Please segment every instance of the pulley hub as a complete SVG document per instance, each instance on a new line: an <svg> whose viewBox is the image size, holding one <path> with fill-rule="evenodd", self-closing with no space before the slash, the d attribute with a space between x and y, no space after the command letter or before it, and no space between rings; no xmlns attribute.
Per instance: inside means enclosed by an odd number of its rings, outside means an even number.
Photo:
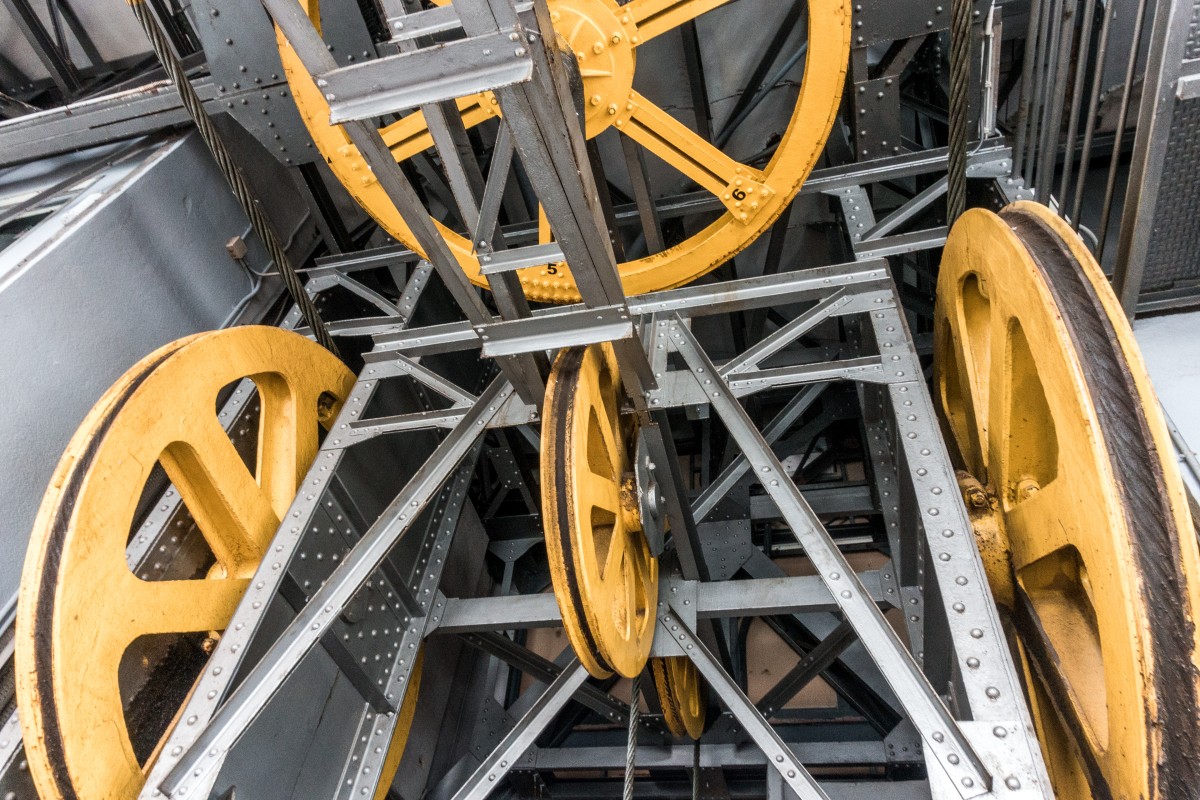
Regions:
<svg viewBox="0 0 1200 800"><path fill-rule="evenodd" d="M637 28L629 13L621 13L619 7L603 0L560 0L550 3L550 15L556 31L565 41L568 48L574 53L583 82L586 137L591 138L598 135L620 119L627 118L636 62Z"/></svg>
<svg viewBox="0 0 1200 800"><path fill-rule="evenodd" d="M639 434L634 471L635 476L639 517L638 523L654 555L658 556L662 552L666 530L665 508L658 467L651 456L644 437Z"/></svg>

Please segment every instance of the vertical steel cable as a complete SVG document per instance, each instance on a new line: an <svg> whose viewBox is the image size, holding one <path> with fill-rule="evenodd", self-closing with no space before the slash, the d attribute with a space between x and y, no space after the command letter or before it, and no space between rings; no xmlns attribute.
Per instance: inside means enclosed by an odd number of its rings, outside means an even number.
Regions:
<svg viewBox="0 0 1200 800"><path fill-rule="evenodd" d="M1053 99L1056 89L1055 78L1065 0L1053 0L1049 9L1049 26L1045 47L1045 61L1040 63L1044 76L1040 84L1044 91L1039 91L1040 109L1037 122L1039 134L1036 144L1036 158L1031 157L1028 167L1031 188L1037 190L1039 198L1037 202L1043 202L1040 180L1044 173L1046 153L1052 146L1057 146L1056 138L1051 137L1051 121L1053 114Z"/></svg>
<svg viewBox="0 0 1200 800"><path fill-rule="evenodd" d="M1080 166L1070 218L1076 232L1080 227L1081 210L1091 157L1092 142L1097 122L1099 99L1103 82L1103 72L1105 66L1111 21L1114 17L1113 0L1103 0L1104 18L1102 22L1094 70L1094 78L1084 128L1084 136L1080 154Z"/></svg>
<svg viewBox="0 0 1200 800"><path fill-rule="evenodd" d="M947 194L947 225L951 225L966 209L967 140L968 136L968 103L972 25L971 20L972 13L971 0L952 0L951 38L950 61L948 185Z"/></svg>
<svg viewBox="0 0 1200 800"><path fill-rule="evenodd" d="M1090 48L1096 0L1083 0L1084 12L1079 39L1078 51L1075 57L1075 66L1066 140L1062 175L1058 194L1060 215L1065 215L1073 165L1074 149L1078 132L1078 125L1081 112L1085 81L1085 72ZM1086 165L1081 165L1081 169L1085 169Z"/></svg>
<svg viewBox="0 0 1200 800"><path fill-rule="evenodd" d="M632 800L633 798L636 745L640 700L640 685L641 675L640 673L632 679L630 704L625 772L624 777L623 800Z"/></svg>
<svg viewBox="0 0 1200 800"><path fill-rule="evenodd" d="M1146 0L1139 0L1135 14L1131 50L1127 63L1112 152L1101 214L1096 252L1097 261L1102 261L1109 224L1123 139L1131 96L1142 30L1147 4Z"/></svg>
<svg viewBox="0 0 1200 800"><path fill-rule="evenodd" d="M1029 123L1034 92L1032 88L1034 81L1034 63L1036 59L1040 17L1043 4L1042 0L1032 0L1022 60L1021 92L1016 123L1016 138L1013 150L1014 157L1013 166L1013 176L1022 176L1026 135Z"/></svg>
<svg viewBox="0 0 1200 800"><path fill-rule="evenodd" d="M1054 87L1052 92L1048 92L1046 112L1042 135L1041 151L1036 169L1035 182L1038 202L1045 204L1050 202L1058 156L1063 108L1067 83L1066 76L1070 63L1076 23L1077 0L1066 0L1058 6L1058 14L1054 20L1052 48L1048 54L1049 84Z"/></svg>
<svg viewBox="0 0 1200 800"><path fill-rule="evenodd" d="M255 195L237 167L186 75L183 66L175 55L153 15L142 0L130 0L129 4L147 36L157 57L179 94L182 102L255 231L263 242L269 256L274 262L292 299L296 304L319 344L340 357L338 350L325 324L305 290L302 282Z"/></svg>
<svg viewBox="0 0 1200 800"><path fill-rule="evenodd" d="M1057 5L1056 0L1047 0L1040 16L1035 66L1035 76L1029 125L1026 160L1027 168L1023 175L1027 188L1034 188L1034 172L1037 156L1039 123L1043 115L1045 96L1047 85L1047 71L1046 67L1051 18Z"/></svg>

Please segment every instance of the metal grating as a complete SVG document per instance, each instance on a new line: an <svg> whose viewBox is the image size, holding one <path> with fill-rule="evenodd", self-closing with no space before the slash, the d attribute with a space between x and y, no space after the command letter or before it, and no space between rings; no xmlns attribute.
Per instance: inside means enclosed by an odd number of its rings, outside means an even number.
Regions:
<svg viewBox="0 0 1200 800"><path fill-rule="evenodd" d="M1159 189L1154 225L1145 266L1142 291L1171 289L1179 282L1200 280L1200 227L1195 223L1200 217L1200 99L1177 102L1172 119L1163 173L1164 179ZM1197 24L1193 20L1193 34Z"/></svg>

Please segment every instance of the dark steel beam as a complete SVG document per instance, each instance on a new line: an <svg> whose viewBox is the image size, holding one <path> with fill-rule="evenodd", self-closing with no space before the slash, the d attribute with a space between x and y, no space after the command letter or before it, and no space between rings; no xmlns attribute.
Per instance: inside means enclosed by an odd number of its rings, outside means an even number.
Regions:
<svg viewBox="0 0 1200 800"><path fill-rule="evenodd" d="M12 16L14 22L34 50L36 55L49 72L52 79L64 95L69 97L79 90L82 84L76 68L67 55L59 49L37 14L27 0L2 0Z"/></svg>
<svg viewBox="0 0 1200 800"><path fill-rule="evenodd" d="M51 5L58 10L70 31L75 37L84 53L93 67L97 67L103 64L104 60L90 35L68 0L48 0Z"/></svg>

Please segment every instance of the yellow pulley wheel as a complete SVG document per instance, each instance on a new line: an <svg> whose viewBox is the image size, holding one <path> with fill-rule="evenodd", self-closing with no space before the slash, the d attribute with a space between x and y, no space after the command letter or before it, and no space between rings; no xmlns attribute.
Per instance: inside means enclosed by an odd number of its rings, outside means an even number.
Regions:
<svg viewBox="0 0 1200 800"><path fill-rule="evenodd" d="M192 685L212 637L225 627L318 449L318 427L329 424L355 382L352 374L327 351L297 334L267 327L243 327L189 337L161 348L128 371L96 404L72 439L55 472L32 531L19 594L16 648L16 690L27 759L41 798L95 800L137 797L150 761ZM135 574L126 557L141 496L156 465L160 465L194 521L212 556L183 579L147 580ZM256 464L247 466L217 417L219 392L245 377L254 382L260 406ZM168 661L180 648L198 650L182 661L192 673L154 671L150 682L131 700L124 660L134 641L165 635Z"/></svg>
<svg viewBox="0 0 1200 800"><path fill-rule="evenodd" d="M632 678L644 669L653 637L658 590L658 565L641 530L629 451L630 431L621 418L619 402L620 383L612 345L605 343L561 350L549 375L542 428L541 491L545 537L553 588L569 640L584 666L595 677L607 677L614 672Z"/></svg>
<svg viewBox="0 0 1200 800"><path fill-rule="evenodd" d="M725 212L703 230L659 253L618 265L626 294L633 295L682 285L720 266L755 240L788 206L819 158L839 107L849 55L851 32L850 0L811 0L808 4L808 48L801 88L792 116L771 159L762 170L736 161L633 88L638 48L704 12L724 4L725 0L633 0L621 6L616 0L548 0L555 31L577 57L583 83L586 134L589 139L613 127L720 200ZM391 236L420 251L410 230L341 128L329 123L329 105L283 36L277 36L282 62L297 107L319 151L351 195ZM543 302L573 302L580 299L566 264L529 267L517 272L529 299ZM397 161L402 162L434 146L422 114L414 111L380 130ZM470 239L438 223L439 228L471 282L487 287ZM464 124L470 128L499 115L497 100L489 92L456 100ZM318 0L303 0L306 9L319 28ZM548 227L541 224L540 240L548 240Z"/></svg>
<svg viewBox="0 0 1200 800"><path fill-rule="evenodd" d="M677 656L673 657L654 658L650 660L651 671L660 700L665 723L672 734L678 737L686 736L698 740L703 732L706 714L703 687L698 670L689 658Z"/></svg>
<svg viewBox="0 0 1200 800"><path fill-rule="evenodd" d="M939 275L935 336L935 379L945 420L968 473L967 502L982 523L977 528L997 600L1012 624L1025 670L1028 696L1057 797L1174 799L1194 797L1200 778L1200 714L1198 703L1196 618L1200 608L1200 558L1169 436L1128 324L1098 265L1073 231L1046 207L1021 201L996 214L976 208L959 219L947 242Z"/></svg>

